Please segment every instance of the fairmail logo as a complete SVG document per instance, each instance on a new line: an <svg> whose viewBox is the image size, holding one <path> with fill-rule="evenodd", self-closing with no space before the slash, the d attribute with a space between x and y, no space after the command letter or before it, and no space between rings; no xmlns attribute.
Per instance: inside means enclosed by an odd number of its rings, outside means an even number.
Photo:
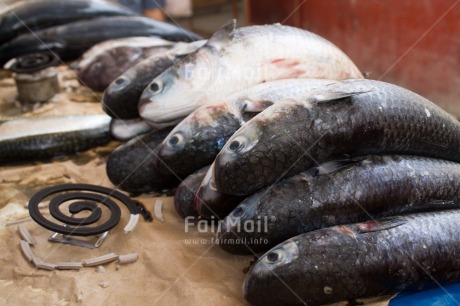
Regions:
<svg viewBox="0 0 460 306"><path fill-rule="evenodd" d="M197 231L201 233L216 233L220 229L224 228L228 231L231 231L235 233L267 233L269 221L272 222L276 220L275 217L261 216L254 220L248 220L242 221L238 218L227 218L224 220L215 220L213 215L210 220L203 219L192 216L185 217L185 232L188 233L191 228L196 228Z"/></svg>

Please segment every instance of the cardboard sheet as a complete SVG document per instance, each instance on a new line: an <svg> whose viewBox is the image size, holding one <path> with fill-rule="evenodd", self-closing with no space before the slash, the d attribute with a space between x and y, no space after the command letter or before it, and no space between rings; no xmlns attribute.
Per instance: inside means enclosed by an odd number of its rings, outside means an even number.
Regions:
<svg viewBox="0 0 460 306"><path fill-rule="evenodd" d="M99 249L90 249L48 242L47 239L52 233L32 221L23 223L38 241L38 245L32 247L36 255L48 262L71 261L80 261L113 252L119 254L138 253L138 262L119 266L114 262L104 265L105 273L99 273L95 267L86 267L78 271L38 270L23 257L19 245L20 236L15 225L6 226L7 222L27 217L29 213L24 207L36 191L52 185L64 183L89 183L113 188L105 173L105 162L108 155L119 143L113 142L108 145L82 153L44 163L38 162L9 166L0 166L0 305L219 305L247 305L243 298L241 289L245 275L242 270L248 266L254 256L234 256L226 253L212 242L213 232L201 233L194 226L186 233L184 221L174 212L172 197L160 197L163 202L164 223L157 221L146 223L142 217L136 229L131 234L124 234L123 227L128 222L129 214L126 208L122 208L122 218L120 224L115 227ZM52 101L26 113L22 113L15 103L15 89L13 79L5 78L0 80L0 113L2 117L41 114L87 114L102 113L98 96L79 86L70 70L60 68L61 93L54 97ZM156 197L149 195L143 195L137 198L153 214ZM372 300L373 305L385 305L387 298ZM48 209L41 209L46 214Z"/></svg>

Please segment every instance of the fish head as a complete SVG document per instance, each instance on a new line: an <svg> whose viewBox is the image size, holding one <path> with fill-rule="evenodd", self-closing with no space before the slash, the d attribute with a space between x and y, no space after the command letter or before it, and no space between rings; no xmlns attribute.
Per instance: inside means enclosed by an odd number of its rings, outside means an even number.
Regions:
<svg viewBox="0 0 460 306"><path fill-rule="evenodd" d="M304 119L306 115L312 117L314 113L305 115L305 103L301 101L289 99L277 103L263 111L247 122L230 138L216 158L213 177L217 190L225 193L237 195L248 195L282 178L286 175L285 171L294 165L300 167L297 163L299 157L303 152L294 136L299 135L299 122L305 122L307 127L310 118Z"/></svg>
<svg viewBox="0 0 460 306"><path fill-rule="evenodd" d="M131 119L140 117L138 109L139 100L144 89L151 81L154 78L174 64L167 52L164 54L155 54L141 61L126 71L112 82L104 92L103 103L103 109L106 113L115 118Z"/></svg>
<svg viewBox="0 0 460 306"><path fill-rule="evenodd" d="M228 109L225 101L200 107L179 123L165 139L161 145L159 150L158 161L157 166L161 173L163 167L167 167L182 177L189 175L198 169L210 164L221 149L227 140L239 127L239 122Z"/></svg>
<svg viewBox="0 0 460 306"><path fill-rule="evenodd" d="M243 224L246 222L256 222L256 217L257 207L263 194L261 193L257 193L250 196L241 202L223 221L219 229L219 237L224 238L227 233L237 233L237 237L244 227Z"/></svg>
<svg viewBox="0 0 460 306"><path fill-rule="evenodd" d="M262 305L267 304L275 304L271 300L274 295L265 293L272 292L276 292L276 299L282 301L284 297L288 297L293 294L289 285L292 284L282 281L287 277L296 278L295 264L298 260L300 254L297 236L278 245L270 250L258 259L256 263L250 268L243 285L243 293L246 299L252 304ZM301 286L307 286L302 283Z"/></svg>
<svg viewBox="0 0 460 306"><path fill-rule="evenodd" d="M209 218L213 216L220 218L224 218L237 204L241 202L242 198L240 197L225 194L217 191L212 180L212 170L214 165L213 163L210 167L197 191L195 199L195 207L198 212L202 217Z"/></svg>
<svg viewBox="0 0 460 306"><path fill-rule="evenodd" d="M170 122L179 117L183 117L188 115L205 102L209 94L208 89L215 78L212 67L217 65L216 59L207 54L212 52L203 51L204 47L180 60L174 65L166 70L153 80L145 89L139 101L139 112L142 118L143 118L152 125Z"/></svg>

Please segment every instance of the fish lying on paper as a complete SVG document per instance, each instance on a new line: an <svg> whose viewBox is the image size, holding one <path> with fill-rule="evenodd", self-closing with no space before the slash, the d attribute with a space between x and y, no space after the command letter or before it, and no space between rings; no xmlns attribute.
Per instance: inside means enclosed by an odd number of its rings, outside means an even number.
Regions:
<svg viewBox="0 0 460 306"><path fill-rule="evenodd" d="M171 173L160 176L156 170L153 161L155 157L158 146L169 132L169 129L150 132L134 138L118 147L110 154L106 164L106 169L107 175L112 183L123 190L133 193L139 193L158 192L164 189L168 189L174 186L178 183L178 179Z"/></svg>
<svg viewBox="0 0 460 306"><path fill-rule="evenodd" d="M458 236L460 229L460 210L442 211L392 217L375 221L337 226L306 233L292 238L273 248L265 254L250 268L243 285L244 297L253 305L321 305L344 301L354 301L361 298L393 294L405 290L421 290L433 287L451 284L460 281L460 262L457 255L460 251Z"/></svg>
<svg viewBox="0 0 460 306"><path fill-rule="evenodd" d="M75 116L35 117L15 119L0 121L0 163L30 160L34 160L50 158L55 156L69 154L86 150L93 147L106 144L111 140L110 131L110 126L111 118L106 115L81 115Z"/></svg>

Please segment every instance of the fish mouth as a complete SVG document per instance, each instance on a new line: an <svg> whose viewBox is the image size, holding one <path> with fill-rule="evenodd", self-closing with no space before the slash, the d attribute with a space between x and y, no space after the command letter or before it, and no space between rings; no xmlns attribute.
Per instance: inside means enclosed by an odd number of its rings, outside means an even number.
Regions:
<svg viewBox="0 0 460 306"><path fill-rule="evenodd" d="M153 125L165 124L169 124L169 126L171 122L177 122L178 118L183 119L198 107L194 105L183 107L160 107L159 103L153 100L142 100L141 98L139 105L139 113L142 118L146 121Z"/></svg>
<svg viewBox="0 0 460 306"><path fill-rule="evenodd" d="M152 121L144 118L142 118L146 123L155 129L162 129L167 127L174 126L181 122L184 118L185 117L182 117L174 120L161 122Z"/></svg>

